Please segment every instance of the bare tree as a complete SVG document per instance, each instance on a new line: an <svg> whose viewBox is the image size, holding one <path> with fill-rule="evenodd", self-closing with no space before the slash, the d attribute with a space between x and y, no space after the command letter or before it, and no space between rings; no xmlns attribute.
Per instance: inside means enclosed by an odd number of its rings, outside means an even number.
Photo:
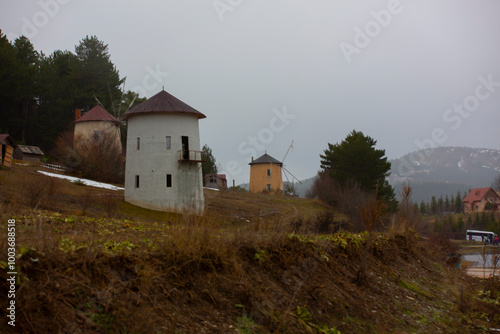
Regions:
<svg viewBox="0 0 500 334"><path fill-rule="evenodd" d="M411 186L410 182L403 185L403 189L401 193L402 200L398 203L398 211L395 217L393 225L393 229L396 231L402 232L407 230L411 228L412 229L417 230L419 221L419 213L415 210L415 206L411 199L412 192L413 190Z"/></svg>
<svg viewBox="0 0 500 334"><path fill-rule="evenodd" d="M491 187L492 185L492 188L496 191L500 191L500 174L498 174L493 181Z"/></svg>
<svg viewBox="0 0 500 334"><path fill-rule="evenodd" d="M86 177L98 181L118 183L123 183L124 171L124 158L120 149L116 142L116 138L114 133L106 132L101 132L97 138L87 138L80 136L74 137L72 133L68 131L60 135L55 144L55 148L53 152L54 157L60 162L74 169L74 171L81 173L81 177Z"/></svg>
<svg viewBox="0 0 500 334"><path fill-rule="evenodd" d="M307 197L312 198L317 198L349 217L350 222L349 226L344 226L349 230L359 232L367 230L362 220L361 213L361 209L373 196L362 190L359 184L349 181L343 186L342 186L325 172L321 170L312 187L308 192Z"/></svg>

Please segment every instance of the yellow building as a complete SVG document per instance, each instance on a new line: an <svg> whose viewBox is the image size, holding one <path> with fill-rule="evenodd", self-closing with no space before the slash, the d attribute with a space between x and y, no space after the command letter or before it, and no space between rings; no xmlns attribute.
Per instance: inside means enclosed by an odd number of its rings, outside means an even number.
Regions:
<svg viewBox="0 0 500 334"><path fill-rule="evenodd" d="M270 193L283 193L282 168L283 163L270 156L267 153L255 160L254 161L252 156L252 162L249 163L250 167L250 174L249 193L259 193L263 192Z"/></svg>

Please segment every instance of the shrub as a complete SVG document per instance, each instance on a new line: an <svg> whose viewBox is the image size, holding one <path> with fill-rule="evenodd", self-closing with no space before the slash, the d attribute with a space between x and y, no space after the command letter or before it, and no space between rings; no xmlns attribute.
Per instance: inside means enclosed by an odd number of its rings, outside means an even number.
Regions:
<svg viewBox="0 0 500 334"><path fill-rule="evenodd" d="M111 133L100 133L99 137L95 139L84 138L80 136L74 137L72 132L66 131L60 135L56 141L53 153L54 157L60 162L80 173L82 177L104 182L118 183L123 184L125 161L120 149L116 144L114 135Z"/></svg>
<svg viewBox="0 0 500 334"><path fill-rule="evenodd" d="M306 195L309 198L316 198L327 204L331 207L336 209L349 217L350 224L343 226L347 229L357 232L363 231L364 227L362 221L360 213L360 209L371 197L369 194L362 190L358 184L352 183L342 186L332 178L325 172L320 172L313 185Z"/></svg>

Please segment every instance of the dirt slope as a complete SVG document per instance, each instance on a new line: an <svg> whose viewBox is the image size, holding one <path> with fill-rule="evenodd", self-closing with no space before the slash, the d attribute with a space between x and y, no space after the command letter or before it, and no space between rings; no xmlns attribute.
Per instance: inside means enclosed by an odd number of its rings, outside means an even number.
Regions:
<svg viewBox="0 0 500 334"><path fill-rule="evenodd" d="M19 333L437 333L483 333L488 328L500 328L500 289L496 281L481 282L464 274L446 261L452 247L444 241L423 241L411 233L374 235L342 233L322 235L293 233L290 222L296 213L311 217L323 208L315 202L280 198L272 200L247 194L211 193L207 195L208 213L203 217L159 213L134 207L122 202L118 194L100 190L91 192L94 199L84 215L81 202L87 187L60 183L50 195L41 200L36 210L29 209L28 201L15 193L17 178L41 180L30 171L1 171L0 175L1 206L0 251L7 255L7 219L16 219L16 269L19 273L16 289L16 328L9 326L5 320L0 323L0 332ZM7 270L0 271L0 295L7 296ZM277 209L279 213L261 212L263 205ZM115 206L107 209L106 198L111 198ZM242 211L246 212L245 219L234 219ZM7 307L4 303L2 309L4 320Z"/></svg>

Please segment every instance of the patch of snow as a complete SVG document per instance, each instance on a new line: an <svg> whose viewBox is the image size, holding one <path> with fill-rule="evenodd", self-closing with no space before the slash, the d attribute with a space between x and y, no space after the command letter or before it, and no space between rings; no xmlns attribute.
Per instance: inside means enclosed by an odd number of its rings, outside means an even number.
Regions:
<svg viewBox="0 0 500 334"><path fill-rule="evenodd" d="M488 168L489 169L491 167L484 165L481 166L484 168Z"/></svg>
<svg viewBox="0 0 500 334"><path fill-rule="evenodd" d="M119 187L109 184L99 182L91 180L74 177L59 174L46 172L44 171L38 171L38 172L48 176L53 177L59 178L71 181L72 182L78 181L83 183L88 186L96 187L101 188L112 190L124 190L124 188Z"/></svg>
<svg viewBox="0 0 500 334"><path fill-rule="evenodd" d="M204 189L206 189L216 191L220 191L220 189L207 187L204 187Z"/></svg>

